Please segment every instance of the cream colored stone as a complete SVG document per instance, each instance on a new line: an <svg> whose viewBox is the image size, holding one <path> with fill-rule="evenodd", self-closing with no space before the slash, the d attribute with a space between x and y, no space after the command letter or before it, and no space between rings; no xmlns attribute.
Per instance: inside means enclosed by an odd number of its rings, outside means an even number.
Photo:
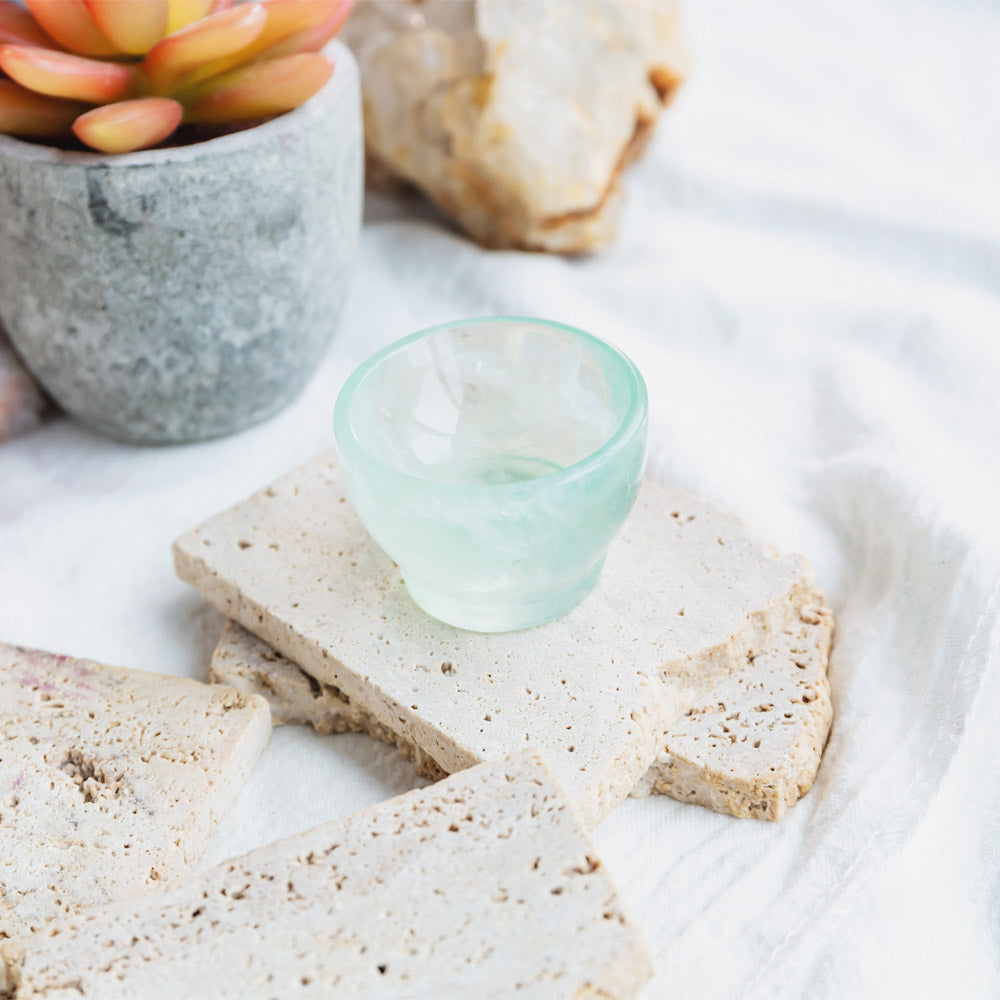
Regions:
<svg viewBox="0 0 1000 1000"><path fill-rule="evenodd" d="M682 81L685 59L679 43L676 2L669 0L406 0L373 0L357 6L343 35L357 56L362 70L366 142L374 173L414 183L477 240L488 245L579 253L605 244L613 238L621 201L619 176L624 165L641 151L660 111Z"/></svg>
<svg viewBox="0 0 1000 1000"><path fill-rule="evenodd" d="M416 746L449 774L483 760L502 760L522 746L539 747L591 826L633 789L663 746L665 731L688 707L784 629L813 588L808 565L798 556L782 556L751 538L740 521L703 499L646 484L623 530L613 543L596 589L565 617L535 629L499 635L472 633L445 626L420 611L409 598L397 568L372 541L348 504L334 455L322 455L175 542L176 570L211 602L402 739Z"/></svg>
<svg viewBox="0 0 1000 1000"><path fill-rule="evenodd" d="M663 749L631 793L637 796L657 793L740 817L777 820L813 785L834 714L825 672L834 621L817 595L779 635L747 662L744 670L724 679L667 730ZM237 623L228 621L212 659L212 679L267 698L274 723L308 724L322 733L361 731L387 742L400 742L368 713L349 702L339 690L320 683ZM433 761L417 758L423 776L439 777L441 773ZM399 748L411 759L420 752L405 744Z"/></svg>
<svg viewBox="0 0 1000 1000"><path fill-rule="evenodd" d="M367 711L351 703L341 691L332 685L320 682L234 621L228 620L213 654L209 679L214 683L225 684L244 692L265 698L270 706L272 724L276 726L287 723L310 725L323 735L362 731L373 738L396 746L404 757L415 764L419 775L437 780L446 773L419 748L397 736Z"/></svg>
<svg viewBox="0 0 1000 1000"><path fill-rule="evenodd" d="M616 891L561 789L536 753L523 751L509 761L486 764L238 858L166 890L100 908L0 949L11 965L18 1000L64 1000L87 997L317 998L476 1000L574 1000L585 997L624 1000L635 997L652 973L641 935L625 916Z"/></svg>
<svg viewBox="0 0 1000 1000"><path fill-rule="evenodd" d="M0 832L0 939L23 935L60 916L162 884L189 870L201 855L214 828L232 802L270 735L269 710L263 699L227 688L0 644Z"/></svg>
<svg viewBox="0 0 1000 1000"><path fill-rule="evenodd" d="M826 670L833 627L832 616L817 594L770 644L748 659L745 669L721 681L668 730L664 748L632 794L659 793L735 816L777 820L813 785L832 722L833 710Z"/></svg>

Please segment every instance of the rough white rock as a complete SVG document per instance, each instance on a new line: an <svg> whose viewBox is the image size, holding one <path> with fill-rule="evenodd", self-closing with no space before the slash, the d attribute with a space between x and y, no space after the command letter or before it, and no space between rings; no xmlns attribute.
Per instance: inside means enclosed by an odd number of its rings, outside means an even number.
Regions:
<svg viewBox="0 0 1000 1000"><path fill-rule="evenodd" d="M674 0L371 0L357 6L343 33L361 65L369 174L413 183L482 244L575 253L596 248L613 238L621 200L619 177L622 168L642 150L660 110L680 84L684 68Z"/></svg>
<svg viewBox="0 0 1000 1000"><path fill-rule="evenodd" d="M232 802L270 735L269 710L263 699L226 688L0 644L0 939L19 936L41 927L54 918L156 886L187 872L200 857L214 828Z"/></svg>
<svg viewBox="0 0 1000 1000"><path fill-rule="evenodd" d="M631 791L663 747L666 729L698 698L786 627L813 588L809 568L800 556L778 556L750 536L741 522L704 499L646 484L622 532L612 544L602 576L593 592L565 617L535 629L492 636L444 626L415 607L393 562L373 543L348 503L333 453L320 456L175 542L176 571L206 598L323 683L331 685L402 740L417 746L448 774L484 760L502 760L522 746L539 747L589 824L594 824Z"/></svg>
<svg viewBox="0 0 1000 1000"><path fill-rule="evenodd" d="M150 1000L169 997L256 998L389 998L571 1000L584 997L628 1000L650 979L651 965L639 934L624 915L616 893L561 789L537 755L524 751L507 762L487 764L256 851L168 889L94 910L0 949L11 965L17 1000L141 997Z"/></svg>

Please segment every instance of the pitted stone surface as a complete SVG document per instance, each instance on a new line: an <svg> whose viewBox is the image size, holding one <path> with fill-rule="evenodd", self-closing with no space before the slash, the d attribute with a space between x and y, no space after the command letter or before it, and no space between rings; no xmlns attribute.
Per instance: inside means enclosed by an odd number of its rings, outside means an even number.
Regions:
<svg viewBox="0 0 1000 1000"><path fill-rule="evenodd" d="M108 435L147 443L214 437L262 419L288 403L306 383L331 338L344 301L360 228L362 161L360 95L355 63L344 46L332 43L335 72L321 92L297 110L250 129L198 143L116 156L63 151L0 135L0 317L32 373L68 412Z"/></svg>
<svg viewBox="0 0 1000 1000"><path fill-rule="evenodd" d="M833 627L832 616L817 594L767 646L748 658L744 669L722 680L669 729L663 749L632 794L658 793L740 817L778 820L813 785L833 719L833 709L826 672Z"/></svg>
<svg viewBox="0 0 1000 1000"><path fill-rule="evenodd" d="M63 1000L82 997L327 998L390 998L570 1000L584 997L629 1000L647 983L652 970L640 935L624 914L616 892L562 790L536 753L523 751L508 761L481 765L436 784L258 850L163 891L101 908L1 948L12 967L18 1000Z"/></svg>
<svg viewBox="0 0 1000 1000"><path fill-rule="evenodd" d="M189 870L202 854L211 833L232 802L270 735L269 712L263 699L226 688L0 644L0 939L23 935L60 916L161 884Z"/></svg>
<svg viewBox="0 0 1000 1000"><path fill-rule="evenodd" d="M626 525L611 547L602 577L594 591L564 618L532 630L495 635L466 632L437 623L412 604L395 564L372 542L348 503L334 454L320 456L175 542L176 571L219 609L248 628L321 682L333 686L402 740L415 745L450 773L484 760L502 760L522 746L538 746L589 824L594 824L631 791L663 747L666 729L701 695L791 622L812 586L808 565L799 556L778 556L751 537L738 519L689 494L645 485Z"/></svg>
<svg viewBox="0 0 1000 1000"><path fill-rule="evenodd" d="M657 793L740 817L777 820L813 785L833 717L826 670L833 625L832 616L816 595L768 646L747 659L744 669L722 680L668 729L663 749L631 793L637 796ZM423 777L441 777L436 764L382 726L373 716L349 702L336 688L321 683L237 623L228 621L212 658L211 679L263 697L269 702L273 723L309 724L322 733L361 732L398 746L405 756L415 760Z"/></svg>
<svg viewBox="0 0 1000 1000"><path fill-rule="evenodd" d="M401 738L381 723L370 713L354 704L336 687L317 680L231 619L226 624L212 657L209 680L214 683L226 684L248 694L260 695L268 701L273 726L289 723L310 725L323 735L362 731L373 738L396 746L402 754L416 765L418 775L437 780L445 774L436 763L419 748Z"/></svg>

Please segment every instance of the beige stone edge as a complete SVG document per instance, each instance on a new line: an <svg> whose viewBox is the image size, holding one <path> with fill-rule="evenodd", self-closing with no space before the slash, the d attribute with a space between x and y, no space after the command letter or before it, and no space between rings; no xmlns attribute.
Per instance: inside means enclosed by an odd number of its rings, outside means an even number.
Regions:
<svg viewBox="0 0 1000 1000"><path fill-rule="evenodd" d="M813 595L814 587L808 565L802 559L802 571L782 597L765 610L754 613L727 641L666 664L660 669L662 703L658 733L650 732L640 752L624 763L619 759L596 779L594 794L577 804L591 829L616 805L628 796L654 759L667 727L720 679L743 667L747 654L762 648L796 616L799 608ZM239 594L231 595L230 588L206 562L178 544L174 544L175 572L227 617L232 618L319 680L326 674L350 676L350 671L325 650L316 653L310 642L266 607ZM480 762L472 753L444 743L437 732L423 723L406 705L400 704L375 688L367 688L364 709L393 734L393 740L416 747L448 774ZM356 701L358 691L350 690L347 694Z"/></svg>
<svg viewBox="0 0 1000 1000"><path fill-rule="evenodd" d="M637 781L630 795L663 794L685 803L693 803L740 818L780 820L791 806L813 787L833 719L831 693L826 671L833 631L833 614L825 606L823 595L812 589L799 597L795 614L803 625L822 626L820 644L815 651L822 662L817 683L817 699L811 705L796 744L780 773L766 779L737 775L690 761L671 749L671 736L667 729L658 758ZM359 732L396 747L404 758L415 764L418 776L437 781L448 773L431 754L382 723L368 711L353 702L337 687L316 679L296 663L267 647L264 640L253 636L263 649L248 655L242 669L227 665L232 628L238 625L232 619L226 624L211 663L210 680L261 694L269 700L275 725L287 723L312 725L321 734ZM289 672L286 684L278 674L276 686L249 661L249 655L258 655L266 661L272 657ZM728 667L738 658L731 653L716 663L716 676L723 663ZM752 632L766 647L766 630L758 628ZM741 669L752 652L738 657Z"/></svg>

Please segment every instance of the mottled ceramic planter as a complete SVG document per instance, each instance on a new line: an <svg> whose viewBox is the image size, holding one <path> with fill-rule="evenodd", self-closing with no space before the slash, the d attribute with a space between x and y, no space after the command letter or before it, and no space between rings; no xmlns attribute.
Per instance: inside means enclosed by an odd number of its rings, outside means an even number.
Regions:
<svg viewBox="0 0 1000 1000"><path fill-rule="evenodd" d="M336 70L323 91L297 110L250 129L192 145L116 156L61 151L0 135L0 317L30 369L66 410L101 433L136 442L178 442L222 435L253 424L289 404L309 378L336 328L355 255L360 225L363 169L359 87L356 66L345 46L331 44Z"/></svg>

